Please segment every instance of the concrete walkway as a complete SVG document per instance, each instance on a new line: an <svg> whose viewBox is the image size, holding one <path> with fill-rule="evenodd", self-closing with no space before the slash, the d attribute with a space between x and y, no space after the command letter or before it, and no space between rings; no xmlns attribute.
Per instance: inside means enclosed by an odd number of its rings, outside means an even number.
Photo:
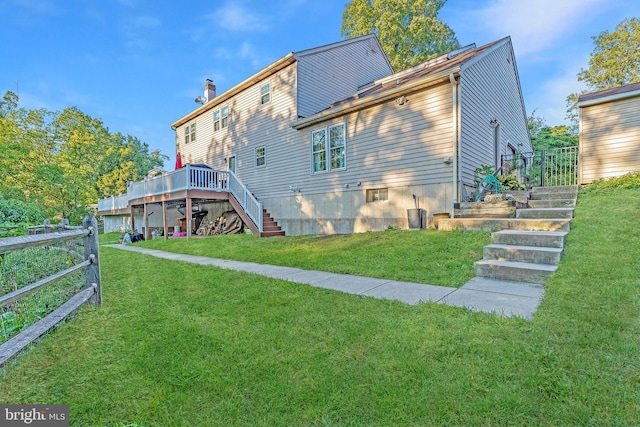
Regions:
<svg viewBox="0 0 640 427"><path fill-rule="evenodd" d="M210 265L232 270L247 272L278 279L370 297L396 300L412 305L424 302L435 302L457 307L465 307L474 311L492 313L507 317L519 317L531 320L544 295L544 289L542 285L518 282L514 282L476 277L472 279L460 288L454 288L356 276L295 268L219 259L166 252L129 245L114 244L105 246L141 253L164 259L188 262L203 265Z"/></svg>

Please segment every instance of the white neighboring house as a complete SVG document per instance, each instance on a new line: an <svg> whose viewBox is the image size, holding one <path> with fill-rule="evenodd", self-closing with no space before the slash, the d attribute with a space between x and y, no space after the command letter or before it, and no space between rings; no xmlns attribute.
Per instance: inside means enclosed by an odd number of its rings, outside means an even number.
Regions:
<svg viewBox="0 0 640 427"><path fill-rule="evenodd" d="M187 192L179 192L165 184L159 194L139 193L119 196L117 204L105 199L100 210L105 217L132 217L140 229L140 220L158 211L156 227L171 228L179 214L172 214L172 205L182 205L188 213L195 205L209 213L233 208L244 199L255 199L260 208L288 235L349 233L409 227L408 210L420 207L426 227L435 213L452 212L454 202L468 200L473 193L474 170L481 165L500 165L500 155L532 151L523 99L510 37L479 47L471 45L394 74L375 36L371 35L287 55L236 86L217 96L211 82L205 83L205 104L171 124L176 133L176 149L185 164L204 164L213 170L208 188L188 185ZM255 212L242 218L256 234L269 235ZM146 230L155 225L147 218ZM232 190L241 186L243 193Z"/></svg>

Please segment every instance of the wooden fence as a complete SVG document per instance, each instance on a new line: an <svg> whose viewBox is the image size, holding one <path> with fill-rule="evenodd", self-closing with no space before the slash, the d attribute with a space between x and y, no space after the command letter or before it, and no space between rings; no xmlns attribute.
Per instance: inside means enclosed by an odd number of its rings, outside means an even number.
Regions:
<svg viewBox="0 0 640 427"><path fill-rule="evenodd" d="M8 312L5 307L17 307L19 301L43 291L47 288L80 271L84 270L84 279L80 286L80 290L44 317L27 327L0 345L0 368L16 355L60 322L68 317L82 305L88 302L97 305L101 305L101 292L98 241L98 229L95 217L85 217L82 226L74 227L66 226L64 230L43 234L13 237L0 239L0 256L6 264L9 254L33 248L41 248L48 252L55 251L65 253L67 265L70 258L76 258L71 267L58 271L53 274L29 284L20 287L0 297L0 310L4 311L3 316ZM82 240L78 247L83 248L83 253L79 253L78 249L71 250L72 243ZM29 308L40 313L42 308L35 308ZM4 327L4 317L0 317L3 322L1 327ZM35 298L36 303L40 300Z"/></svg>

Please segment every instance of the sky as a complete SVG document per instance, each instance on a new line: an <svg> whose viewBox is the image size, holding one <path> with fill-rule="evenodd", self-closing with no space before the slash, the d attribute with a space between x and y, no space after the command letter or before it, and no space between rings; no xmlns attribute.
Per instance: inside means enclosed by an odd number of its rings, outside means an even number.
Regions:
<svg viewBox="0 0 640 427"><path fill-rule="evenodd" d="M74 106L89 116L100 119L110 131L135 136L169 157L164 169L172 171L175 164L175 135L169 125L199 106L194 100L203 93L205 78L213 79L219 95L290 52L300 51L340 41L342 16L347 0L193 0L188 2L139 0L0 0L0 16L4 17L0 30L0 94L10 91L19 93L19 107L57 111ZM477 47L509 35L512 40L527 113L542 117L550 126L566 124L566 96L587 88L576 79L580 70L588 67L589 54L594 50L593 37L606 30L611 32L625 18L640 17L640 0L448 0L438 16L454 30L461 45L476 43Z"/></svg>

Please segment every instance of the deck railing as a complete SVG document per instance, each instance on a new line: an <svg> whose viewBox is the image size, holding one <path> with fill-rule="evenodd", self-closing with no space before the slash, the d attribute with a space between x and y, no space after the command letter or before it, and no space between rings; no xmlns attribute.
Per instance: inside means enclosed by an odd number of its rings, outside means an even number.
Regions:
<svg viewBox="0 0 640 427"><path fill-rule="evenodd" d="M130 201L150 196L159 195L184 190L199 189L226 192L231 192L241 205L244 211L254 222L260 231L262 231L262 205L250 192L244 184L231 171L219 171L205 167L188 165L175 171L169 172L134 183L130 183L126 194L119 194L98 200L98 212L119 210L128 208Z"/></svg>

